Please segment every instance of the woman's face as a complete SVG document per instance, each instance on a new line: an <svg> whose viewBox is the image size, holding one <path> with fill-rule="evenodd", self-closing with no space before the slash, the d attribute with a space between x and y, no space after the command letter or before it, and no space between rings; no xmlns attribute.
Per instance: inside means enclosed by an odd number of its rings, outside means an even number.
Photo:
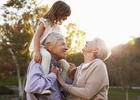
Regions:
<svg viewBox="0 0 140 100"><path fill-rule="evenodd" d="M89 53L94 52L92 53L97 52L98 48L97 47L93 41L87 41L84 48L81 50L84 52L91 52Z"/></svg>

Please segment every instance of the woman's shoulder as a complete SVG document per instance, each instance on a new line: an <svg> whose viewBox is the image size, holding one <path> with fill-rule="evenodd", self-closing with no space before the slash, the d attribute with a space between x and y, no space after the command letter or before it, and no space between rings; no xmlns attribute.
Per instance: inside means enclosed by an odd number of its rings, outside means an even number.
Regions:
<svg viewBox="0 0 140 100"><path fill-rule="evenodd" d="M106 66L104 62L100 59L95 59L91 65L92 66L98 67L97 66L99 67L97 68L101 67Z"/></svg>

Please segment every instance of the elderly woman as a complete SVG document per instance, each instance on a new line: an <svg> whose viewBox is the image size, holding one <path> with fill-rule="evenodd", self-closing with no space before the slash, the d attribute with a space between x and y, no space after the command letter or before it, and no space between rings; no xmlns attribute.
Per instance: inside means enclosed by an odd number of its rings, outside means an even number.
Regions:
<svg viewBox="0 0 140 100"><path fill-rule="evenodd" d="M74 79L72 84L70 85L64 82L63 78L59 75L58 76L58 80L60 84L61 84L64 89L70 93L70 96L67 97L67 100L106 100L108 99L107 95L108 95L109 82L108 75L105 63L103 61L107 59L109 57L110 51L105 44L106 43L102 40L98 38L95 38L95 39L91 41L87 41L85 47L82 49L84 57L84 62L78 67L76 68L75 66L76 71L74 75ZM74 66L71 66L70 69L72 72Z"/></svg>

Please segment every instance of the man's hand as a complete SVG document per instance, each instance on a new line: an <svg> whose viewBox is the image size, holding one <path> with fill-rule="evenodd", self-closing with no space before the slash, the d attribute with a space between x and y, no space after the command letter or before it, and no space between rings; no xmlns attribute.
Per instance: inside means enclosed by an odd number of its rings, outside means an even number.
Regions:
<svg viewBox="0 0 140 100"><path fill-rule="evenodd" d="M53 65L53 63L51 67L51 72L55 73L57 77L58 82L63 86L64 84L64 80L60 74L60 71L58 67Z"/></svg>
<svg viewBox="0 0 140 100"><path fill-rule="evenodd" d="M55 73L56 75L57 76L58 76L59 70L59 69L56 65L55 67L52 63L51 68L51 72Z"/></svg>

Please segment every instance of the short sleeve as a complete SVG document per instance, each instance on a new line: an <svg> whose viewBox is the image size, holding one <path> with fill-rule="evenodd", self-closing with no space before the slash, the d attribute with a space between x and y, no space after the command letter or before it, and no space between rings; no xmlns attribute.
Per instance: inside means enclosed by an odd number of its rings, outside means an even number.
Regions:
<svg viewBox="0 0 140 100"><path fill-rule="evenodd" d="M40 17L39 24L42 23L43 23L45 28L46 28L47 24L48 24L47 19L41 18Z"/></svg>

